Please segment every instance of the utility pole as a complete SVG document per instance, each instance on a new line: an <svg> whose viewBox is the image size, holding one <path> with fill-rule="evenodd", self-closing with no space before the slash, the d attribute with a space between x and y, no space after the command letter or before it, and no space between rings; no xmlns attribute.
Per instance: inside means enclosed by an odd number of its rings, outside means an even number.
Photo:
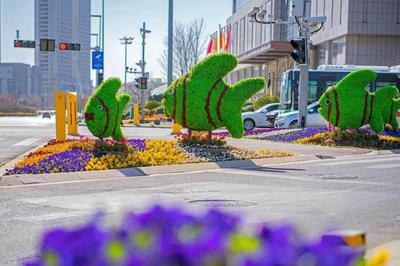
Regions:
<svg viewBox="0 0 400 266"><path fill-rule="evenodd" d="M120 38L122 46L123 45L125 45L125 59L124 76L124 88L126 94L127 92L127 71L128 73L127 64L127 46L132 44L132 42L134 38L132 37L123 36L125 37L121 38Z"/></svg>
<svg viewBox="0 0 400 266"><path fill-rule="evenodd" d="M168 86L172 83L173 75L173 25L173 0L169 0L169 7L168 26L168 61L167 86Z"/></svg>
<svg viewBox="0 0 400 266"><path fill-rule="evenodd" d="M101 84L104 79L104 73L105 65L104 67L105 61L105 40L104 36L105 28L105 2L106 1L102 0L102 7L101 24L101 51L103 51L103 60L104 60L103 64L103 68L101 74L101 79L100 81L100 76L99 74L98 81L99 85Z"/></svg>
<svg viewBox="0 0 400 266"><path fill-rule="evenodd" d="M137 65L141 67L141 76L144 77L145 77L145 67L146 63L145 58L145 48L146 42L145 42L147 33L148 34L152 32L146 28L146 24L147 23L143 22L143 26L140 30L140 31L142 38L142 60ZM144 113L145 97L145 93L147 93L147 91L145 92L144 90L140 89L141 99L142 108L141 111L141 119L144 120Z"/></svg>

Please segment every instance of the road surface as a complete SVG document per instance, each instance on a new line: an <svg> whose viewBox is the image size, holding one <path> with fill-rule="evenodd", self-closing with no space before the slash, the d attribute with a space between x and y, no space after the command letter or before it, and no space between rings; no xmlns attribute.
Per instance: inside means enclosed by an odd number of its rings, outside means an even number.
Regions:
<svg viewBox="0 0 400 266"><path fill-rule="evenodd" d="M288 221L296 223L303 232L312 237L328 229L366 229L368 246L372 247L400 239L400 154L375 156L367 155L334 159L317 160L312 162L294 163L271 165L250 169L222 169L209 171L127 178L108 181L97 181L0 188L0 265L17 265L20 259L34 256L40 233L49 226L80 224L98 209L106 210L107 216L106 223L117 224L126 209L140 210L156 202L185 206L193 211L200 211L207 206L216 206L246 216L246 226L254 229L256 223Z"/></svg>
<svg viewBox="0 0 400 266"><path fill-rule="evenodd" d="M10 160L55 137L55 122L54 117L51 119L43 119L39 116L37 117L0 117L0 166ZM170 129L148 128L124 127L123 130L126 136L131 138L138 137L146 137L157 138L170 136ZM85 126L79 128L79 133L83 135L91 135Z"/></svg>

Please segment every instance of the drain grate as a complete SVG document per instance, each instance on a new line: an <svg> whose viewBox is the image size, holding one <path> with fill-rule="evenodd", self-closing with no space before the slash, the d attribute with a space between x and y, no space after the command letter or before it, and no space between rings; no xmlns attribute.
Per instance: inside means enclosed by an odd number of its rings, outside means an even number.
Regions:
<svg viewBox="0 0 400 266"><path fill-rule="evenodd" d="M246 201L235 200L215 199L206 199L202 200L194 200L188 201L188 204L195 204L202 205L208 207L245 207L257 205L257 203L256 202Z"/></svg>
<svg viewBox="0 0 400 266"><path fill-rule="evenodd" d="M318 177L323 179L326 180L353 180L358 179L358 176L351 175L335 174L325 174L321 175L318 175Z"/></svg>

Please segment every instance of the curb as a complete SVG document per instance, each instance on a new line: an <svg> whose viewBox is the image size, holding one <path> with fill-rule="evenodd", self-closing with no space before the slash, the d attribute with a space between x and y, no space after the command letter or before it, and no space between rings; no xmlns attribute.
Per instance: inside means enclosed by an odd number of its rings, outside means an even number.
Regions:
<svg viewBox="0 0 400 266"><path fill-rule="evenodd" d="M17 162L21 161L21 159L22 159L31 153L44 146L49 142L47 141L41 143L40 144L26 152L18 156L7 162L3 165L0 168L0 180L1 182L1 178L5 175L6 171L6 169L13 168Z"/></svg>
<svg viewBox="0 0 400 266"><path fill-rule="evenodd" d="M0 177L0 187L42 184L66 182L97 180L105 180L154 175L175 174L180 173L201 171L214 170L228 168L245 169L263 166L263 165L288 163L315 160L320 158L313 156L293 156L291 157L268 158L249 160L241 160L203 163L162 166L139 167L122 169L118 169L99 171L87 171L67 173L28 175L13 175Z"/></svg>

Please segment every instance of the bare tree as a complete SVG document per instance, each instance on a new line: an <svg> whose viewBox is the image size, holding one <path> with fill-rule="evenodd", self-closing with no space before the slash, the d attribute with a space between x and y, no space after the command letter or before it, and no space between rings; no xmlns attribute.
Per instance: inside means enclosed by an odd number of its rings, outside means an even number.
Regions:
<svg viewBox="0 0 400 266"><path fill-rule="evenodd" d="M204 35L204 30L205 24L203 19L198 20L196 19L189 24L175 23L174 28L174 34L173 38L174 42L173 49L174 56L173 57L173 73L174 77L177 77L183 75L189 71L201 58L205 51L206 45L207 40ZM159 60L162 70L163 75L166 79L167 73L167 67L168 53L167 49L168 45L168 41L164 40L165 48L161 54Z"/></svg>

